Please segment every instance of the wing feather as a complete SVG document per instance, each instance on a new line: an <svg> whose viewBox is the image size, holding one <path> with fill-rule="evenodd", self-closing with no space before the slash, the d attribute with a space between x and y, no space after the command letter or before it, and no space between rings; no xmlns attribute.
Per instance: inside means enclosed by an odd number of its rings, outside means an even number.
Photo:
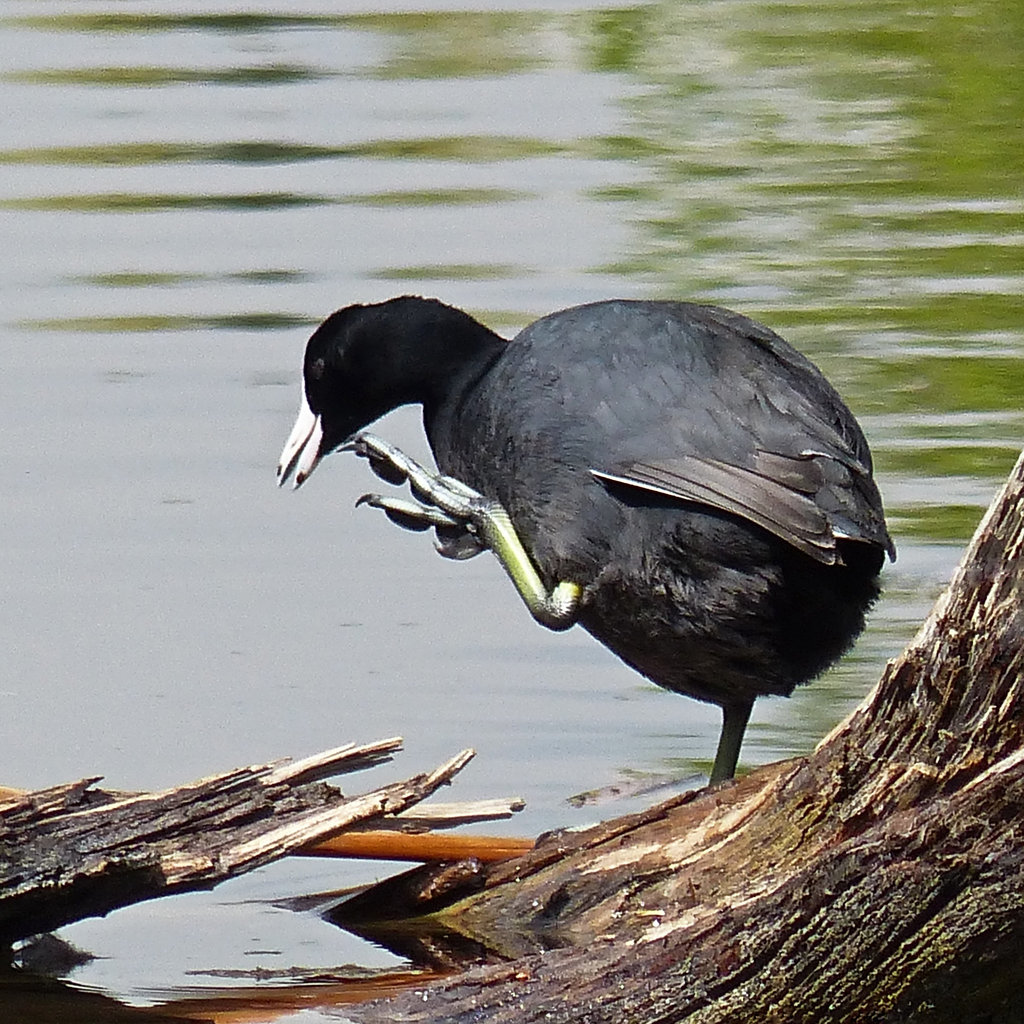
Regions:
<svg viewBox="0 0 1024 1024"><path fill-rule="evenodd" d="M820 562L833 565L837 560L836 538L828 517L815 501L815 495L824 482L821 470L813 457L795 458L764 452L757 452L753 467L744 467L693 455L682 455L656 462L635 462L617 472L590 470L597 479L703 504L740 516L760 526Z"/></svg>

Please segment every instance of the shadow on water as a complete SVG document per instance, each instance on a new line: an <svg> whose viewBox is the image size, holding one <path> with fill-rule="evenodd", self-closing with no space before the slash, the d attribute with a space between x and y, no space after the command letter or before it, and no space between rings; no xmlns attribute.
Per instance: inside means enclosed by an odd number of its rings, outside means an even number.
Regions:
<svg viewBox="0 0 1024 1024"><path fill-rule="evenodd" d="M1024 9L1015 2L791 4L689 2L508 4L502 12L440 8L423 13L209 12L161 0L139 11L97 2L85 13L44 2L0 18L5 105L24 115L0 131L0 215L5 221L2 420L7 469L2 639L11 681L0 684L1 783L47 784L97 767L133 786L163 785L290 746L298 752L338 742L339 720L381 736L403 731L428 761L469 741L482 750L479 797L514 782L527 799L533 832L578 820L566 797L705 769L717 724L715 713L646 686L575 633L555 640L534 629L487 566L439 566L430 551L348 510L366 481L342 464L298 504L271 492L272 467L295 408L294 380L307 328L336 306L404 291L437 294L509 332L550 309L614 295L692 298L730 305L767 322L818 362L848 400L869 435L900 556L867 632L847 660L791 700L759 704L744 753L750 764L805 752L855 704L921 621L1024 437L1023 289ZM128 1000L158 1002L154 990L191 996L192 970L234 972L237 985L251 980L254 949L270 982L301 962L334 969L338 929L252 909L281 890L311 892L336 884L338 867L284 866L247 882L236 902L150 906L70 931L99 958L62 974ZM0 978L0 1001L29 1020L154 1020L192 1010L124 1008L98 993L9 973ZM362 946L350 954L388 975L408 964ZM416 444L415 421L397 419L393 441ZM196 934L210 916L219 931Z"/></svg>
<svg viewBox="0 0 1024 1024"><path fill-rule="evenodd" d="M6 1020L20 1024L132 1024L180 1024L187 1021L273 1021L303 1009L336 1007L385 998L449 975L461 965L495 962L487 950L463 937L452 935L449 942L434 929L421 934L397 926L371 929L372 941L383 941L408 955L404 969L369 969L350 964L329 968L252 968L193 970L193 985L174 992L151 992L149 1005L129 1005L104 993L84 988L62 978L76 967L88 963L91 957L54 936L41 936L19 951L15 960L0 964L0 1004ZM339 925L359 932L346 915Z"/></svg>
<svg viewBox="0 0 1024 1024"><path fill-rule="evenodd" d="M223 1021L272 1022L300 1011L312 1012L385 998L440 978L441 974L413 970L361 977L353 970L351 978L331 978L326 972L287 980L250 977L251 986L218 991L213 984L200 993L150 1006L131 1006L98 992L85 990L65 982L36 975L0 974L0 999L7 1020L21 1024L156 1024L190 1024ZM333 1013L329 1019L339 1020Z"/></svg>

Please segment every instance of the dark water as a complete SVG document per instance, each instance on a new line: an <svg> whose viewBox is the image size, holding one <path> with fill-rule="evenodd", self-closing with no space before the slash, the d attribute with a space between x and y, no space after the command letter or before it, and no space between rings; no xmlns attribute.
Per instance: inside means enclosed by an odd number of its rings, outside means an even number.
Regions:
<svg viewBox="0 0 1024 1024"><path fill-rule="evenodd" d="M627 810L653 796L574 810L568 795L636 779L696 777L713 751L718 712L647 686L579 631L553 636L533 625L491 559L453 565L352 502L370 484L365 465L338 455L297 496L273 489L273 467L296 408L298 360L311 325L339 305L410 291L440 296L507 332L554 308L611 296L692 298L729 305L766 321L817 360L845 395L869 435L900 556L867 633L844 663L791 700L759 704L743 755L753 765L807 750L863 696L927 611L1024 439L1022 7L1006 2L768 4L729 0L625 5L508 1L496 12L481 4L289 4L10 0L0 3L0 348L0 440L5 468L0 583L0 784L34 787L101 773L111 787L159 788L241 764L399 733L408 751L380 780L426 768L468 745L480 753L451 796L524 795L529 809L502 829L525 834ZM134 1003L158 1001L226 984L214 971L400 962L272 900L373 878L379 869L304 861L274 866L214 892L129 909L63 932L99 959L69 977ZM416 416L402 412L378 432L422 454Z"/></svg>

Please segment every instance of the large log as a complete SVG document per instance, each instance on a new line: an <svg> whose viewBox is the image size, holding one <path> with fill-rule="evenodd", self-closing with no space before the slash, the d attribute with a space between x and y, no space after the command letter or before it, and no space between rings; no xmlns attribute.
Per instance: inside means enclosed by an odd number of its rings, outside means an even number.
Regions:
<svg viewBox="0 0 1024 1024"><path fill-rule="evenodd" d="M821 1024L921 1021L1020 1021L1020 943L1024 938L1024 711L1021 670L1024 645L1024 455L983 520L946 593L907 650L890 664L867 702L825 739L811 756L764 767L732 785L687 794L642 814L577 833L549 835L523 858L492 867L473 883L478 891L435 913L440 924L513 959L507 964L478 968L408 994L346 1011L355 1021L554 1022L637 1024L812 1021Z"/></svg>

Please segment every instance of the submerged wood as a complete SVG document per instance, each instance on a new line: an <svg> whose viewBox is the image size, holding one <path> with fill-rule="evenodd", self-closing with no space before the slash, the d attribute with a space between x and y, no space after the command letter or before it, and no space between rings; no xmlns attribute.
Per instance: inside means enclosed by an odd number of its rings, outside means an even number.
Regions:
<svg viewBox="0 0 1024 1024"><path fill-rule="evenodd" d="M241 768L163 792L132 794L106 792L94 788L95 778L28 793L7 790L0 806L0 945L146 899L196 889L203 889L337 834L355 824L401 813L449 782L474 755L467 749L433 771L356 796L347 796L322 780L389 761L402 744L395 738L359 746L351 744L299 761L286 761Z"/></svg>
<svg viewBox="0 0 1024 1024"><path fill-rule="evenodd" d="M476 968L407 995L346 1010L354 1021L555 1022L646 1024L733 1022L1007 1022L1019 1020L1020 950L1024 926L1024 455L983 520L948 589L905 652L890 663L870 697L809 756L767 766L730 785L686 794L649 811L580 832L548 835L525 857L483 869L465 890L450 888L447 908L429 907L438 926L510 958L506 964Z"/></svg>

